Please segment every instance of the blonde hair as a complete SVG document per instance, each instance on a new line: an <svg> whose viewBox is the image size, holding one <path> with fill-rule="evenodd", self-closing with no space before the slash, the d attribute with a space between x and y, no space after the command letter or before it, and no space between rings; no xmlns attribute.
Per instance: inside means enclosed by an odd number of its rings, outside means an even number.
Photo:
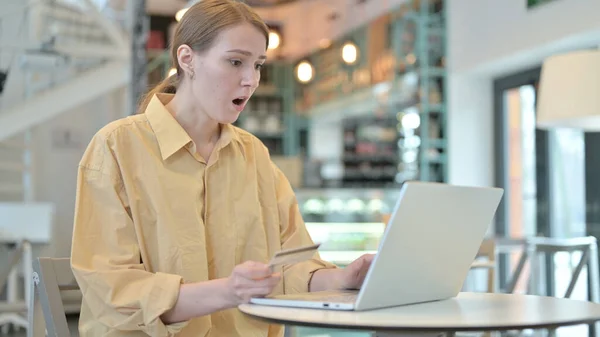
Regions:
<svg viewBox="0 0 600 337"><path fill-rule="evenodd" d="M196 52L202 52L208 50L212 45L221 31L229 27L243 23L250 23L260 31L265 37L266 41L265 50L268 45L269 30L266 24L254 10L246 4L236 0L202 0L190 7L181 19L175 30L172 44L170 48L170 57L172 66L177 70L177 74L166 78L147 93L141 100L137 113L143 113L151 99L156 93L175 93L182 79L183 71L178 63L177 56L177 49L182 45L187 45Z"/></svg>

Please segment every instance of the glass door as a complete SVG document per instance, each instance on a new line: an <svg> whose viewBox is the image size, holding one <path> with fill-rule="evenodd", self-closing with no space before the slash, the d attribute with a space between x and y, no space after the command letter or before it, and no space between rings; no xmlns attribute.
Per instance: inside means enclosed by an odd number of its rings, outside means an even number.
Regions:
<svg viewBox="0 0 600 337"><path fill-rule="evenodd" d="M495 94L496 126L496 185L505 188L505 196L497 215L496 236L520 239L535 236L550 236L549 214L548 143L548 132L536 129L535 117L536 89L539 78L539 68L499 80L494 83ZM506 256L499 256L500 268L499 273L501 290L506 287L509 278L518 262L520 252ZM529 270L526 265L515 292L526 293ZM547 275L546 280L551 283L553 278Z"/></svg>
<svg viewBox="0 0 600 337"><path fill-rule="evenodd" d="M536 128L536 99L540 73L541 69L538 68L497 80L494 84L496 129L496 184L505 188L505 197L498 214L496 226L496 235L515 239L536 236L563 238L586 236L585 143L584 133L580 130L566 129L541 130ZM575 268L582 254L557 253L545 260L540 286L541 293L551 296L563 297ZM500 287L504 288L520 257L516 254L506 257L500 256ZM587 274L584 269L572 295L573 299L587 300ZM527 280L530 272L526 266L515 291L523 293L527 292ZM586 326L572 328L587 330Z"/></svg>
<svg viewBox="0 0 600 337"><path fill-rule="evenodd" d="M532 236L536 235L538 230L537 221L538 206L536 161L538 157L543 161L543 154L537 155L536 150L536 139L539 143L545 139L536 137L535 120L535 89L533 84L527 84L505 90L503 94L505 105L505 120L506 126L505 135L506 147L504 151L506 160L505 167L506 209L507 214L506 229L506 234L516 238Z"/></svg>

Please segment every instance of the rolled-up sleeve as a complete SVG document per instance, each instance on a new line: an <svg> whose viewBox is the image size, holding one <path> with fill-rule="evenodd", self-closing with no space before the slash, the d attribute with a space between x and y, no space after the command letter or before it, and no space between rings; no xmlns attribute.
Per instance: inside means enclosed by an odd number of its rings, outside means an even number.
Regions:
<svg viewBox="0 0 600 337"><path fill-rule="evenodd" d="M162 273L152 273L145 270L141 257L133 221L128 211L128 203L116 164L101 145L91 145L97 147L89 149L86 156L97 156L102 158L92 162L102 164L80 165L78 174L77 191L71 259L73 272L84 297L84 304L96 321L102 323L108 330L141 331L151 336L173 336L185 326L187 322L165 325L159 317L175 305L182 280L181 276Z"/></svg>
<svg viewBox="0 0 600 337"><path fill-rule="evenodd" d="M297 199L289 182L283 173L277 166L273 164L273 168L275 173L278 207L281 230L281 241L283 250L305 246L314 244L307 230L299 209ZM312 259L289 266L284 267L283 274L284 293L288 294L293 293L309 292L309 283L314 272L320 269L337 267L333 264L322 260L317 252Z"/></svg>

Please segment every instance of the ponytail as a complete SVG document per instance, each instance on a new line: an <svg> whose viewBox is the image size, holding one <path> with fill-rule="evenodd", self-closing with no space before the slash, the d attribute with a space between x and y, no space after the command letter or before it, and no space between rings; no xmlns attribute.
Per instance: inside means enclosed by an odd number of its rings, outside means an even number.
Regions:
<svg viewBox="0 0 600 337"><path fill-rule="evenodd" d="M143 114L147 108L148 105L152 98L155 94L164 93L175 94L177 87L178 83L178 76L179 75L175 74L164 79L157 85L146 94L142 97L141 102L137 110L137 114Z"/></svg>

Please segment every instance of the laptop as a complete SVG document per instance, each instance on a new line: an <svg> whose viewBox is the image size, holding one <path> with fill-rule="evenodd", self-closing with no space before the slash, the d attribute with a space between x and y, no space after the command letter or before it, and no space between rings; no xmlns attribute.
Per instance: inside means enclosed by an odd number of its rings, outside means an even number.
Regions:
<svg viewBox="0 0 600 337"><path fill-rule="evenodd" d="M449 299L458 295L493 219L504 192L503 189L491 187L472 187L426 182L407 182L402 185L398 199L380 242L379 248L368 271L360 291L335 291L280 295L251 299L250 303L263 305L336 310L349 310L360 311Z"/></svg>

